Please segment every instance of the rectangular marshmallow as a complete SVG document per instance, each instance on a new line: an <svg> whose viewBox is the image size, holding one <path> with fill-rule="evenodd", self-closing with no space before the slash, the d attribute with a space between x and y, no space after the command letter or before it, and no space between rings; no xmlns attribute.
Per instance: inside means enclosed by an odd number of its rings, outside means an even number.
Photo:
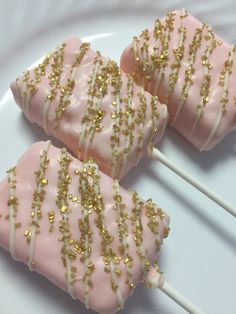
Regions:
<svg viewBox="0 0 236 314"><path fill-rule="evenodd" d="M121 67L125 72L133 74L136 82L141 85L153 95L157 95L160 101L167 104L170 117L170 124L174 128L200 150L210 150L216 145L229 133L236 128L236 94L235 90L236 74L235 46L230 45L213 33L212 28L207 24L199 21L183 9L182 11L169 12L163 19L156 21L153 29L143 31L139 37L134 37L132 44L126 48L121 57Z"/></svg>
<svg viewBox="0 0 236 314"><path fill-rule="evenodd" d="M159 103L157 97L153 97L135 84L132 77L122 72L114 61L105 58L98 52L94 52L87 43L82 43L77 37L70 37L54 51L47 56L44 61L35 68L27 71L11 85L15 100L29 120L38 124L49 134L55 137L66 145L73 155L83 160L91 156L97 160L102 170L109 175L115 178L121 178L133 167L134 167L142 156L147 154L151 143L159 143L165 130L168 117L167 107Z"/></svg>
<svg viewBox="0 0 236 314"><path fill-rule="evenodd" d="M87 308L91 308L100 313L113 313L124 306L125 301L132 293L134 288L141 280L145 282L147 286L157 285L160 278L157 269L153 265L163 239L169 232L169 217L150 200L144 202L137 193L125 190L119 186L118 182L99 171L97 164L91 160L82 163L67 153L66 149L60 149L55 147L48 142L37 142L22 157L14 168L10 169L7 176L0 184L0 246L9 251L14 259L27 263L30 269L36 271L67 292L74 298L83 301Z"/></svg>

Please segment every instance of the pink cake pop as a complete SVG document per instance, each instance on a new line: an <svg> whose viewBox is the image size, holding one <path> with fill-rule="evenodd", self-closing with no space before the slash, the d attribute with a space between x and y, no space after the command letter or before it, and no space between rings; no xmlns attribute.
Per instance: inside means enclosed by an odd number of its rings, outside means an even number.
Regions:
<svg viewBox="0 0 236 314"><path fill-rule="evenodd" d="M139 37L134 37L132 44L126 48L121 57L121 67L125 72L134 74L135 81L143 86L152 94L158 96L160 101L167 104L170 117L169 124L201 151L213 149L228 133L236 129L236 98L235 87L236 77L235 46L230 45L213 33L211 26L199 21L184 10L167 13L166 17L156 21L153 29L143 31Z"/></svg>
<svg viewBox="0 0 236 314"><path fill-rule="evenodd" d="M95 161L87 160L82 163L67 152L65 148L61 149L55 147L48 142L35 143L21 158L16 165L7 172L7 177L0 182L0 246L9 251L14 259L26 263L31 270L35 270L56 285L70 294L72 298L80 300L85 303L86 308L92 308L99 313L110 314L122 309L127 298L132 295L134 289L141 281L149 288L159 288L189 312L198 314L202 312L164 280L157 267L156 258L163 240L169 233L169 217L150 200L144 202L135 191L128 191L119 186L118 181L112 179L100 171Z"/></svg>

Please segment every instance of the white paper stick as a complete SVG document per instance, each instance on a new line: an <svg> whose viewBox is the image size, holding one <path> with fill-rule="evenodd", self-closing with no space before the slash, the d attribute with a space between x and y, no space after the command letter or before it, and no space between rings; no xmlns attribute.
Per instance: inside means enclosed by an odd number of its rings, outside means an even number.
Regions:
<svg viewBox="0 0 236 314"><path fill-rule="evenodd" d="M189 313L194 314L203 314L205 313L201 310L190 301L184 296L174 288L167 282L165 280L164 284L159 286L159 289L165 293L167 295L173 300L177 303Z"/></svg>
<svg viewBox="0 0 236 314"><path fill-rule="evenodd" d="M177 174L208 197L213 201L223 208L228 212L235 217L236 217L236 208L232 205L225 201L223 198L212 191L206 186L182 169L180 168L157 149L155 147L152 152L151 152L149 156L153 159L159 160L160 162Z"/></svg>

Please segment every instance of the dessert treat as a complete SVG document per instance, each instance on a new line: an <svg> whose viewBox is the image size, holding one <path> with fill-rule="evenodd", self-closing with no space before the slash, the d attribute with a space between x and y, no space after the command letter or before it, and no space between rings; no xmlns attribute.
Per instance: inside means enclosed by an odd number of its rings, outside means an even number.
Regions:
<svg viewBox="0 0 236 314"><path fill-rule="evenodd" d="M236 128L236 95L235 91L236 73L235 46L230 45L216 35L208 24L199 21L184 10L167 13L166 17L156 21L153 29L143 31L139 37L134 37L132 44L123 52L121 59L121 67L125 72L133 74L135 81L153 95L157 95L160 101L167 104L170 117L169 124L201 151L212 149L229 133Z"/></svg>
<svg viewBox="0 0 236 314"><path fill-rule="evenodd" d="M236 216L235 208L184 171L180 169L170 161L157 149L153 149L153 145L159 142L164 134L168 118L167 107L159 103L157 96L152 96L134 83L131 75L126 74L120 70L115 62L104 58L99 52L94 52L87 43L82 43L77 37L70 37L54 51L47 56L42 63L35 68L27 71L11 85L15 100L29 120L43 127L46 132L62 141L73 154L80 159L85 160L90 157L95 158L102 170L111 177L121 179L128 171L138 163L141 157L147 154L151 157L160 161L233 215Z"/></svg>
<svg viewBox="0 0 236 314"><path fill-rule="evenodd" d="M167 107L159 103L158 98L152 96L134 83L132 77L122 72L114 61L105 58L98 52L94 52L87 43L82 43L77 37L71 37L63 42L58 48L47 56L42 63L35 68L27 71L11 85L15 100L29 120L44 128L47 133L55 137L66 145L73 155L82 160L92 157L98 160L100 168L107 174L115 178L121 178L133 167L137 164L141 157L147 154L151 143L158 143L164 133L168 117Z"/></svg>
<svg viewBox="0 0 236 314"><path fill-rule="evenodd" d="M6 177L0 184L0 246L9 251L14 259L27 263L30 269L36 271L67 292L74 298L83 301L87 308L91 308L100 313L113 313L124 306L125 301L132 293L137 284L142 281L149 287L158 286L161 277L154 263L162 241L168 234L169 217L158 207L151 200L143 201L136 192L128 191L120 187L118 182L99 171L97 164L91 160L81 162L67 153L66 149L59 149L47 142L38 142L24 154L15 167L9 170Z"/></svg>

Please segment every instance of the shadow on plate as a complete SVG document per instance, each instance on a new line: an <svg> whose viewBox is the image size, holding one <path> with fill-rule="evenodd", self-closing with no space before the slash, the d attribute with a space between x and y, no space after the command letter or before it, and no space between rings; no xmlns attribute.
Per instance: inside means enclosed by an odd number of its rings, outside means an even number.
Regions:
<svg viewBox="0 0 236 314"><path fill-rule="evenodd" d="M147 177L151 180L150 184L157 182L159 182L166 193L171 198L175 200L178 205L178 207L188 211L188 214L192 216L193 221L198 221L213 232L217 238L221 239L228 246L235 251L236 245L236 240L235 235L228 230L225 225L220 223L215 219L214 215L208 214L200 204L197 204L190 200L183 190L176 190L173 184L167 179L159 175L158 171L158 167L155 166L156 161L152 161L146 158L144 158L140 163L138 169L134 169L129 175L129 176L122 180L122 185L126 188L132 187L136 183L141 179L141 173ZM218 210L222 210L219 208L215 208ZM212 204L217 207L217 205Z"/></svg>
<svg viewBox="0 0 236 314"><path fill-rule="evenodd" d="M27 134L27 136L30 136L31 140L31 142L45 141L49 140L53 143L52 144L58 147L64 147L64 145L60 142L58 141L54 138L46 134L44 130L36 124L35 123L33 124L27 119L23 113L21 113L19 117L19 126L22 129L26 131L21 133Z"/></svg>
<svg viewBox="0 0 236 314"><path fill-rule="evenodd" d="M165 135L177 151L184 151L185 155L187 155L189 160L190 160L199 166L205 171L209 171L216 166L220 166L233 156L236 157L236 131L231 133L221 142L212 150L210 151L199 152L195 147L179 134L175 130L168 128ZM165 143L165 136L159 148L161 149Z"/></svg>

